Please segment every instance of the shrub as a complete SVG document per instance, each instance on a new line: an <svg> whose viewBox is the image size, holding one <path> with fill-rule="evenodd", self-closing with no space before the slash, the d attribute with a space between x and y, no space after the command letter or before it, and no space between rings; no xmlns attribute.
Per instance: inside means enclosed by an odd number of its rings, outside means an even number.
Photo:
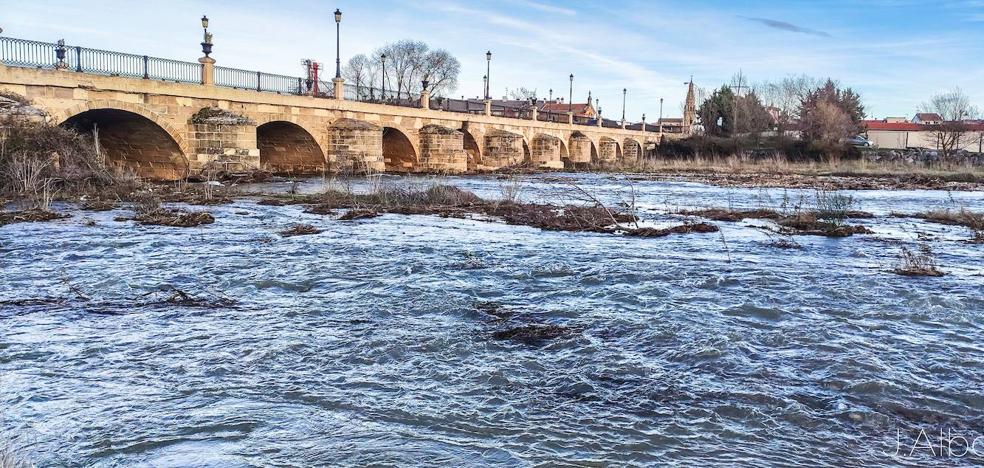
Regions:
<svg viewBox="0 0 984 468"><path fill-rule="evenodd" d="M59 191L71 194L98 192L103 189L123 190L132 189L136 186L136 178L127 175L107 164L94 139L65 128L23 118L7 117L0 120L0 195L24 199L32 204L34 208L46 209L48 203Z"/></svg>

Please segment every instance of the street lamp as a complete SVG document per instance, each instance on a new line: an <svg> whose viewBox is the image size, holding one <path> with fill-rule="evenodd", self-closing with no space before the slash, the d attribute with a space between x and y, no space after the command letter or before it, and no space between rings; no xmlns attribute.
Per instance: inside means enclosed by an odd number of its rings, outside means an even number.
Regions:
<svg viewBox="0 0 984 468"><path fill-rule="evenodd" d="M569 78L570 80L569 101L569 113L573 114L573 87L574 75L570 74Z"/></svg>
<svg viewBox="0 0 984 468"><path fill-rule="evenodd" d="M625 124L625 120L626 120L625 116L626 98L627 89L623 87L623 109L622 118L621 120L623 125Z"/></svg>
<svg viewBox="0 0 984 468"><path fill-rule="evenodd" d="M201 24L203 28L204 33L203 38L203 42L201 43L202 49L203 54L208 58L212 50L212 34L209 33L207 29L209 25L209 19L204 14L201 20Z"/></svg>
<svg viewBox="0 0 984 468"><path fill-rule="evenodd" d="M488 75L484 75L483 78L483 87L485 90L485 100L488 100Z"/></svg>
<svg viewBox="0 0 984 468"><path fill-rule="evenodd" d="M486 100L490 99L490 64L492 56L491 51L487 51L486 55L487 61L486 87L485 88L485 98Z"/></svg>
<svg viewBox="0 0 984 468"><path fill-rule="evenodd" d="M663 116L663 103L664 99L660 97L660 112L658 126L659 124L659 132L662 133L663 129L663 124L662 120Z"/></svg>
<svg viewBox="0 0 984 468"><path fill-rule="evenodd" d="M340 9L336 9L334 14L336 25L336 79L341 78L340 63L340 24L342 17L342 13Z"/></svg>
<svg viewBox="0 0 984 468"><path fill-rule="evenodd" d="M381 58L382 67L381 86L381 100L385 100L386 96L385 79L386 78L385 67L386 59L387 57L385 53L383 53L380 58Z"/></svg>

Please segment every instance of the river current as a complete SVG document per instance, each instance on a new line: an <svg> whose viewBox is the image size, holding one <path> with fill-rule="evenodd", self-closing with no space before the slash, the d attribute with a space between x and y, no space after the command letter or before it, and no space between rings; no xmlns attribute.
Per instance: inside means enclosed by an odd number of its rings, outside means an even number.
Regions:
<svg viewBox="0 0 984 468"><path fill-rule="evenodd" d="M351 223L304 212L301 206L262 206L249 197L208 209L217 222L197 228L148 227L113 219L130 211L83 212L68 204L56 207L74 215L61 221L0 226L0 443L39 466L554 466L744 466L967 465L984 463L984 416L984 245L967 244L968 229L887 215L946 207L984 208L984 192L858 191L856 207L877 217L850 221L871 228L875 233L840 239L798 236L799 249L777 249L767 221L715 222L722 232L649 239L597 233L549 232L483 220L388 214ZM584 192L607 203L632 202L649 225L680 224L677 208L791 206L815 196L811 191L721 188L686 182L630 181L601 175L569 175L579 189L553 175L510 180L483 177L442 180L491 199L515 191L525 200L584 199ZM946 277L916 278L891 274L901 246L930 245ZM536 343L497 338L496 331L531 324L561 326L570 332ZM322 234L282 238L277 232L294 223L313 224ZM967 440L942 454L939 431ZM299 191L319 191L324 182L313 178L298 185ZM285 192L290 184L270 182L250 189ZM174 301L178 290L195 299ZM934 445L919 444L922 430Z"/></svg>

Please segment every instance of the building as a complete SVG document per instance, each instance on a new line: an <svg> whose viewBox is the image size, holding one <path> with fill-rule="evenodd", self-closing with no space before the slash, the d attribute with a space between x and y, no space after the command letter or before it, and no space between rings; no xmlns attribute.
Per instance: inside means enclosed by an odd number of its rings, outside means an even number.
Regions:
<svg viewBox="0 0 984 468"><path fill-rule="evenodd" d="M892 149L921 148L930 149L939 149L936 135L931 124L915 123L904 118L888 118L881 120L867 120L863 121L867 137L878 148ZM958 146L962 149L971 152L981 152L984 146L984 123L977 121L967 121L968 132ZM933 114L923 116L933 123ZM912 120L921 120L918 113Z"/></svg>
<svg viewBox="0 0 984 468"><path fill-rule="evenodd" d="M566 122L568 112L573 112L574 116L574 122L580 124L589 124L595 121L598 114L592 102L592 96L590 91L588 95L587 103L570 103L564 102L563 98L558 100L546 101L539 109L540 113L545 115L542 120L558 122Z"/></svg>
<svg viewBox="0 0 984 468"><path fill-rule="evenodd" d="M916 113L911 122L912 123L916 124L933 125L937 125L943 123L944 119L937 113Z"/></svg>

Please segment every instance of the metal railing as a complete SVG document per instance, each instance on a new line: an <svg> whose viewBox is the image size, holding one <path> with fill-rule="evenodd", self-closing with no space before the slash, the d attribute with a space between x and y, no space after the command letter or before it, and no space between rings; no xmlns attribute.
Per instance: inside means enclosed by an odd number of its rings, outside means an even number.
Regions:
<svg viewBox="0 0 984 468"><path fill-rule="evenodd" d="M7 66L46 69L62 69L91 74L201 84L203 79L203 64L68 45L62 41L51 43L5 37L0 37L0 62ZM302 78L227 67L214 66L214 84L218 86L263 92L333 98L333 82L318 80L318 93L314 93L313 82ZM388 89L347 84L344 92L346 100L416 108L420 107L420 95ZM456 99L435 97L430 100L430 109L469 114L485 114L484 101L475 99ZM532 119L532 109L527 106L511 106L492 103L491 110L493 116L522 119ZM568 114L539 111L536 121L568 123ZM576 121L574 125L597 126L596 122ZM620 128L604 121L604 128ZM646 132L658 131L652 125Z"/></svg>
<svg viewBox="0 0 984 468"><path fill-rule="evenodd" d="M9 66L48 69L62 68L78 72L110 76L117 76L191 83L201 83L202 75L202 64L147 56L73 46L62 43L49 43L5 37L0 37L0 62Z"/></svg>

